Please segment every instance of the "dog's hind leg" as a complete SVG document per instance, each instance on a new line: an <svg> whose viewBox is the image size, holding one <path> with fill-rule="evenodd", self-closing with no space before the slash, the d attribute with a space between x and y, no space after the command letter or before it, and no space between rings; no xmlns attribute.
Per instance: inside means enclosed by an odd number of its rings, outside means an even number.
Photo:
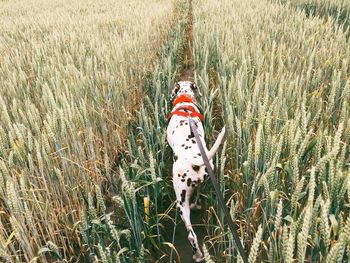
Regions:
<svg viewBox="0 0 350 263"><path fill-rule="evenodd" d="M182 219L185 224L188 234L188 239L192 247L194 254L193 253L193 258L195 262L201 262L202 260L202 253L199 247L199 246L196 234L193 230L190 219L190 198L192 193L192 189L191 188L187 188L186 184L179 181L180 180L175 180L174 183L174 187L176 195L177 201L177 206Z"/></svg>
<svg viewBox="0 0 350 263"><path fill-rule="evenodd" d="M197 210L201 209L201 199L200 195L201 191L201 185L198 185L195 191L196 191L196 195L193 203L190 204L190 206L191 210Z"/></svg>

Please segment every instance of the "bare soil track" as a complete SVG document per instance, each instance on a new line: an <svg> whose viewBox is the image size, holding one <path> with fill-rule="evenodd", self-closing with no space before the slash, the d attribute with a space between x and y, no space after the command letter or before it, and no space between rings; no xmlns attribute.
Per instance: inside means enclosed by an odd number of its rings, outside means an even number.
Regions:
<svg viewBox="0 0 350 263"><path fill-rule="evenodd" d="M182 63L178 80L185 80L194 81L195 66L194 61L193 52L193 19L192 2L193 1L189 0L189 7L187 19L187 25L185 33L184 48L181 61ZM180 256L180 263L187 263L194 262L192 258L193 253L190 244L188 240L188 233L179 215L178 214L177 220L177 224L176 228L175 235L174 245ZM204 211L205 204L202 205L202 210L198 211L191 211L191 222L193 226L199 242L201 248L203 244L203 240L206 235L205 225L203 219L205 214ZM165 224L165 237L167 242L172 242L173 233L174 227L174 223L170 221ZM172 262L178 262L177 255L173 250ZM170 258L166 257L159 262L169 262ZM175 217L175 213L170 216ZM170 254L170 250L166 252Z"/></svg>
<svg viewBox="0 0 350 263"><path fill-rule="evenodd" d="M182 60L182 65L180 69L180 75L179 80L188 80L193 81L194 79L194 74L195 70L193 54L192 52L193 50L193 17L192 4L192 0L189 0L189 9L187 19L187 25L185 33L184 48Z"/></svg>

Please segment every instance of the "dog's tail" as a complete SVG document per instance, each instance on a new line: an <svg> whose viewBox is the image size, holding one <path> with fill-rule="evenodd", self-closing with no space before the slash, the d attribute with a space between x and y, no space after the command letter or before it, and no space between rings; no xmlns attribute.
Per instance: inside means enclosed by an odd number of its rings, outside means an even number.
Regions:
<svg viewBox="0 0 350 263"><path fill-rule="evenodd" d="M214 144L211 149L207 152L207 156L209 160L209 161L213 158L219 147L225 134L225 125L219 134ZM191 162L193 163L193 165L199 166L203 166L204 164L203 160Z"/></svg>

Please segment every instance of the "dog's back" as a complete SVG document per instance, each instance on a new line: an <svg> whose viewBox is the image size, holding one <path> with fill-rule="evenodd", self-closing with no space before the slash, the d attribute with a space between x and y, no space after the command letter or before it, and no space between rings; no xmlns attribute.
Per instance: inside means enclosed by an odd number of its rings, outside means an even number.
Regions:
<svg viewBox="0 0 350 263"><path fill-rule="evenodd" d="M205 166L195 137L190 126L189 117L195 122L199 138L210 162L213 168L212 159L220 145L225 133L225 127L221 132L217 138L212 148L208 152L204 138L204 131L202 123L204 118L200 111L196 100L194 97L194 84L190 82L180 82L175 84L172 93L172 98L175 99L174 103L174 108L168 118L167 138L168 142L174 153L173 174L173 184L177 200L177 207L188 232L188 238L192 247L194 252L193 259L197 262L202 261L202 254L199 247L197 237L193 230L190 219L190 209L200 209L200 195L199 186L205 180L208 175L207 170ZM194 189L197 189L197 195L194 203L190 205L190 199Z"/></svg>

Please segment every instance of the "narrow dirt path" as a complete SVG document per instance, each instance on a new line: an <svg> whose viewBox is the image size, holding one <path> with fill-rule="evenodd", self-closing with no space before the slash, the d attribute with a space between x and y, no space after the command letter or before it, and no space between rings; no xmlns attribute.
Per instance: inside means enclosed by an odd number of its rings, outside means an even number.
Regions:
<svg viewBox="0 0 350 263"><path fill-rule="evenodd" d="M187 21L187 26L185 34L184 47L183 55L182 60L182 67L181 67L179 80L187 80L194 81L194 77L195 69L193 53L192 54L193 48L193 15L192 4L192 0L189 0L189 7Z"/></svg>
<svg viewBox="0 0 350 263"><path fill-rule="evenodd" d="M189 7L187 19L187 25L185 33L184 46L183 54L181 59L182 63L179 74L178 80L185 80L194 81L195 70L195 66L193 54L193 19L192 2L193 1L189 0ZM184 224L178 214L177 220L177 224L176 228L175 235L174 245L180 256L180 261L178 261L176 253L173 251L172 262L176 262L187 263L194 262L192 258L192 249L188 240L188 234ZM206 231L204 222L205 212L204 214L205 209L202 208L202 210L196 211L191 211L191 222L198 239L201 248L203 244L203 240L206 235ZM166 229L166 238L168 242L172 242L174 226L174 222L169 222L165 225ZM167 257L159 262L169 262L169 257ZM171 216L175 219L175 212ZM207 207L204 203L202 207Z"/></svg>

